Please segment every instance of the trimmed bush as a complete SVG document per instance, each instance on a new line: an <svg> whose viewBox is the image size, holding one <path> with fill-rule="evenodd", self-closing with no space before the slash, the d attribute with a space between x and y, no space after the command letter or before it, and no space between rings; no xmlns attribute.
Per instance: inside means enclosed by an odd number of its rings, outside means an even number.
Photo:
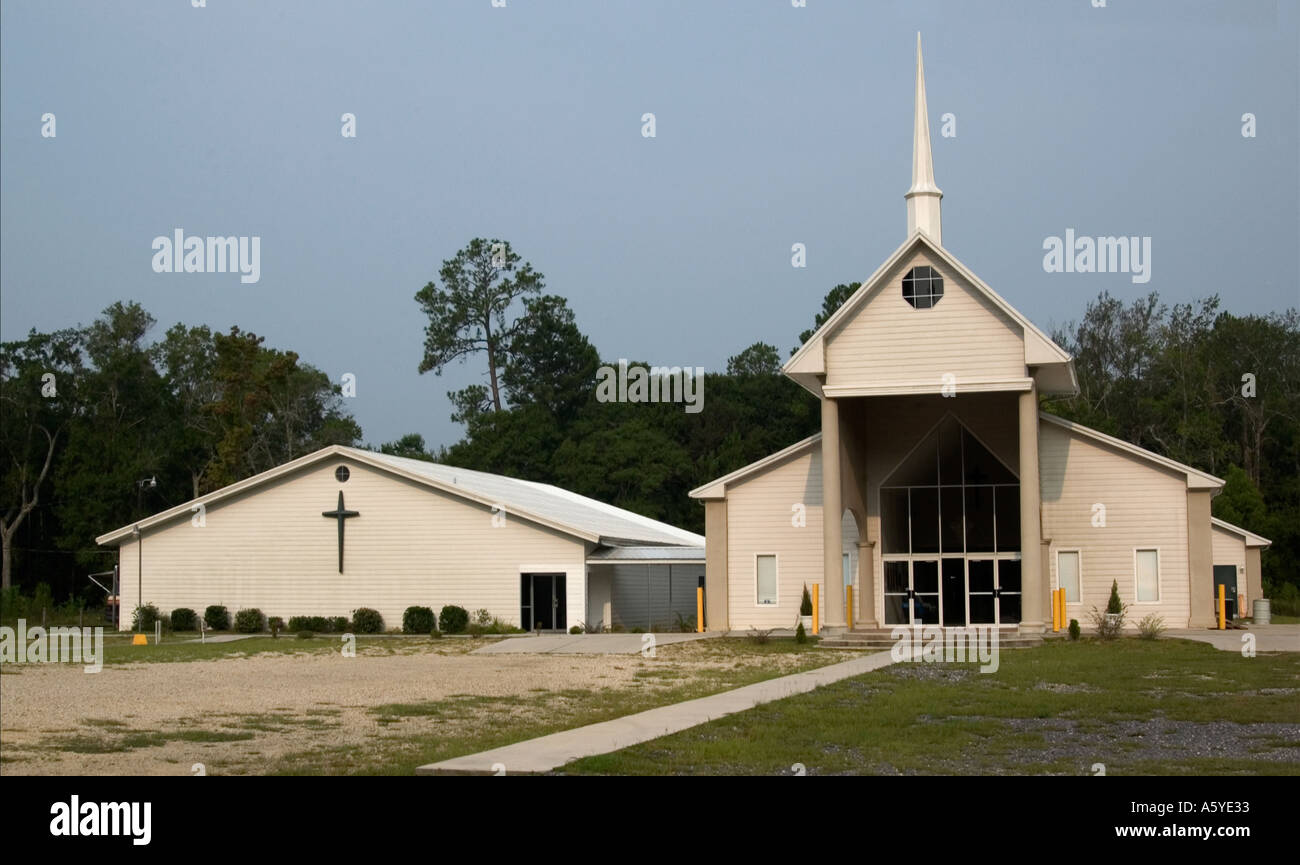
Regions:
<svg viewBox="0 0 1300 865"><path fill-rule="evenodd" d="M267 626L270 631L273 638L277 638L279 633L285 630L286 625L282 617L270 617L267 621Z"/></svg>
<svg viewBox="0 0 1300 865"><path fill-rule="evenodd" d="M160 619L160 614L158 608L152 604L148 604L136 608L133 613L133 630L149 632L155 630L155 625Z"/></svg>
<svg viewBox="0 0 1300 865"><path fill-rule="evenodd" d="M353 611L352 627L353 633L364 634L372 634L383 633L384 629L382 617L377 611L369 608L359 608Z"/></svg>
<svg viewBox="0 0 1300 865"><path fill-rule="evenodd" d="M1068 631L1070 640L1075 641L1080 640L1081 630L1078 619L1071 619L1069 625Z"/></svg>
<svg viewBox="0 0 1300 865"><path fill-rule="evenodd" d="M795 632L795 641L799 644L805 644L808 638L804 627L802 621L800 621Z"/></svg>
<svg viewBox="0 0 1300 865"><path fill-rule="evenodd" d="M198 616L194 610L187 608L177 608L171 612L171 621L173 630L178 631L193 631L198 630Z"/></svg>
<svg viewBox="0 0 1300 865"><path fill-rule="evenodd" d="M296 632L300 631L327 632L331 630L326 618L321 616L292 616L288 622L288 630Z"/></svg>
<svg viewBox="0 0 1300 865"><path fill-rule="evenodd" d="M206 608L204 614L203 619L207 628L211 630L229 630L230 626L230 618L228 610L225 606L217 605L211 605Z"/></svg>
<svg viewBox="0 0 1300 865"><path fill-rule="evenodd" d="M250 608L237 611L235 619L235 630L240 633L259 633L264 630L265 618L260 609Z"/></svg>
<svg viewBox="0 0 1300 865"><path fill-rule="evenodd" d="M573 635L577 635L584 633L582 627L578 625L574 625L569 629L569 633Z"/></svg>
<svg viewBox="0 0 1300 865"><path fill-rule="evenodd" d="M800 605L800 616L811 616L813 613L812 600L808 586L804 584Z"/></svg>
<svg viewBox="0 0 1300 865"><path fill-rule="evenodd" d="M326 619L326 626L325 630L336 633L344 633L350 629L350 623L348 617L339 616Z"/></svg>
<svg viewBox="0 0 1300 865"><path fill-rule="evenodd" d="M465 633L469 621L469 613L465 608L454 605L448 605L443 607L439 615L439 629L445 633L456 634Z"/></svg>
<svg viewBox="0 0 1300 865"><path fill-rule="evenodd" d="M402 629L405 634L426 634L435 630L437 623L432 608L421 606L411 606L404 611Z"/></svg>

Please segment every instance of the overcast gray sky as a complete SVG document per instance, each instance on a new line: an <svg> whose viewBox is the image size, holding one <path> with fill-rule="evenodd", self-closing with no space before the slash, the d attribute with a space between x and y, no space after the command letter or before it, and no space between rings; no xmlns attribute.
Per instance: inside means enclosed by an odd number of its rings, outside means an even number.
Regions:
<svg viewBox="0 0 1300 865"><path fill-rule="evenodd" d="M903 239L910 164L915 32L922 30L937 182L944 191L944 245L1041 328L1074 319L1103 288L1126 300L1155 289L1170 303L1219 292L1229 312L1257 314L1300 304L1300 131L1295 0L1107 0L885 2L758 0L648 0L389 2L246 0L91 2L4 0L0 19L0 338L88 322L115 299L139 300L165 328L178 321L254 331L331 374L355 373L358 395L347 402L372 444L418 430L433 446L460 438L445 393L483 378L483 362L419 376L423 323L412 296L473 236L502 237L546 276L547 291L565 295L602 356L721 370L727 357L759 339L776 344L785 356L835 283L866 278ZM188 234L261 236L261 280L242 285L237 274L154 274L152 240L180 228ZM1044 273L1043 241L1072 227L1080 235L1148 235L1152 240L1151 281L1135 285L1129 275ZM791 244L807 244L808 267L791 268ZM55 113L57 138L41 137L41 116ZM340 136L343 113L356 114L356 138ZM656 114L657 137L641 136L643 113ZM940 135L942 114L955 115L956 137ZM1256 115L1256 137L1242 137L1244 113Z"/></svg>

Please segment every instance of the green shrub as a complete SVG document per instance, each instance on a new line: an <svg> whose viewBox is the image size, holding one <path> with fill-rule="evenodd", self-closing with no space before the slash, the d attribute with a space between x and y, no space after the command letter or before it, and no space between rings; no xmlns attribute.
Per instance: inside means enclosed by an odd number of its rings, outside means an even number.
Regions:
<svg viewBox="0 0 1300 865"><path fill-rule="evenodd" d="M437 623L432 609L424 606L411 606L405 610L403 616L402 629L404 633L409 634L429 633L435 629Z"/></svg>
<svg viewBox="0 0 1300 865"><path fill-rule="evenodd" d="M454 605L447 605L442 608L439 615L439 628L442 632L452 634L460 634L466 631L469 621L469 614L465 608Z"/></svg>
<svg viewBox="0 0 1300 865"><path fill-rule="evenodd" d="M575 625L569 628L569 633L573 635L578 635L583 633L582 627L578 625Z"/></svg>
<svg viewBox="0 0 1300 865"><path fill-rule="evenodd" d="M813 612L812 601L808 586L804 584L800 605L800 616L811 616Z"/></svg>
<svg viewBox="0 0 1300 865"><path fill-rule="evenodd" d="M240 609L235 616L235 630L240 633L259 633L264 630L265 618L260 609L252 608Z"/></svg>
<svg viewBox="0 0 1300 865"><path fill-rule="evenodd" d="M294 616L289 619L287 627L291 631L309 630L318 633L342 633L351 630L350 620L346 617L302 616Z"/></svg>
<svg viewBox="0 0 1300 865"><path fill-rule="evenodd" d="M350 623L348 617L339 616L331 617L325 620L326 627L323 629L335 633L342 633L347 632L350 628Z"/></svg>
<svg viewBox="0 0 1300 865"><path fill-rule="evenodd" d="M267 626L270 631L273 638L278 638L278 634L282 631L284 631L286 626L282 617L269 617L267 621Z"/></svg>
<svg viewBox="0 0 1300 865"><path fill-rule="evenodd" d="M807 635L802 621L800 621L795 632L795 641L799 644L805 644L807 641Z"/></svg>
<svg viewBox="0 0 1300 865"><path fill-rule="evenodd" d="M1077 619L1071 619L1069 625L1068 631L1070 640L1075 641L1080 640L1081 631L1079 623Z"/></svg>
<svg viewBox="0 0 1300 865"><path fill-rule="evenodd" d="M483 607L474 612L473 617L473 622L481 627L487 627L491 625L493 621L493 617L489 611Z"/></svg>
<svg viewBox="0 0 1300 865"><path fill-rule="evenodd" d="M444 637L443 633L435 628L431 630L429 636L434 639L440 639Z"/></svg>
<svg viewBox="0 0 1300 865"><path fill-rule="evenodd" d="M146 604L135 609L133 613L132 626L134 631L150 632L155 629L155 623L160 622L160 614L158 608L152 604Z"/></svg>
<svg viewBox="0 0 1300 865"><path fill-rule="evenodd" d="M198 630L198 618L197 614L193 609L185 608L177 608L171 612L171 622L173 630L178 631L193 631Z"/></svg>
<svg viewBox="0 0 1300 865"><path fill-rule="evenodd" d="M362 634L374 634L383 633L384 629L382 617L376 610L369 608L359 608L353 611L352 632Z"/></svg>
<svg viewBox="0 0 1300 865"><path fill-rule="evenodd" d="M1154 614L1149 614L1138 623L1139 635L1142 639L1149 640L1157 639L1166 629L1162 616Z"/></svg>
<svg viewBox="0 0 1300 865"><path fill-rule="evenodd" d="M203 619L207 628L211 630L229 630L230 626L230 618L228 610L225 606L217 605L210 605L205 610Z"/></svg>
<svg viewBox="0 0 1300 865"><path fill-rule="evenodd" d="M681 633L694 633L697 629L697 623L696 616L693 614L684 618L679 611L674 613L676 618L675 625L676 630Z"/></svg>
<svg viewBox="0 0 1300 865"><path fill-rule="evenodd" d="M1122 603L1118 591L1117 581L1113 581L1112 588L1105 613L1112 614L1119 614L1124 612Z"/></svg>

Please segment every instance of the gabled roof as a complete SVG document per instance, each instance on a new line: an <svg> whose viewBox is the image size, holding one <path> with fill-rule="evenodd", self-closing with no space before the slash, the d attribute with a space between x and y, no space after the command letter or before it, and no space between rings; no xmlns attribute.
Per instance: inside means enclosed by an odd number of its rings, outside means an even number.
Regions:
<svg viewBox="0 0 1300 865"><path fill-rule="evenodd" d="M1238 535L1245 539L1247 547L1267 547L1271 546L1271 540L1230 523L1221 519L1212 517L1211 520L1212 525Z"/></svg>
<svg viewBox="0 0 1300 865"><path fill-rule="evenodd" d="M728 485L736 482L796 455L820 443L822 436L820 432L803 440L719 478L690 491L690 497L700 499L716 499L725 497Z"/></svg>
<svg viewBox="0 0 1300 865"><path fill-rule="evenodd" d="M183 516L189 517L195 504L209 505L252 489L316 463L343 457L490 508L502 505L509 514L591 542L615 546L631 544L703 547L704 537L555 486L337 445L328 447L96 538L98 544L108 544L129 538L135 525L144 530Z"/></svg>
<svg viewBox="0 0 1300 865"><path fill-rule="evenodd" d="M1067 365L1069 388L1059 392L1072 392L1077 386L1070 355L951 254L920 229L911 235L822 325L783 366L783 372L820 397L820 385L814 376L824 373L824 340L849 320L873 293L885 283L885 279L898 264L918 247L923 247L964 279L995 306L1021 327L1024 335L1026 366L1036 366L1058 364Z"/></svg>
<svg viewBox="0 0 1300 865"><path fill-rule="evenodd" d="M1120 450L1166 469L1186 475L1188 489L1220 489L1225 484L1224 480L1203 471L1167 458L1138 446L1046 412L1040 412L1039 419L1065 429L1070 432L1099 442L1112 448Z"/></svg>

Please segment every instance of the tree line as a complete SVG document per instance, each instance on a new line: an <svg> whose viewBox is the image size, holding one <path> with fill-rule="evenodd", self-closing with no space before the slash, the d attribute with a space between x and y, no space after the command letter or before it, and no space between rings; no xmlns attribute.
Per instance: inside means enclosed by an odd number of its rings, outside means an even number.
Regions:
<svg viewBox="0 0 1300 865"><path fill-rule="evenodd" d="M150 343L155 320L136 303L115 303L90 325L0 344L0 525L5 586L51 583L60 597L86 588L85 572L111 568L114 551L95 549L94 536L330 444L359 445L363 433L326 374L249 332L177 324ZM448 394L465 435L457 442L431 450L416 431L375 447L380 451L549 483L702 533L703 511L688 490L816 433L821 426L817 399L780 373L781 351L758 341L729 358L724 371L704 375L705 410L693 415L674 403L598 402L593 396L601 355L579 327L565 297L545 292L545 278L503 241L477 238L450 258L414 298L427 320L418 371L439 374L454 361L481 363L482 382ZM1272 586L1300 585L1300 316L1294 311L1241 318L1220 310L1218 298L1166 307L1155 294L1126 303L1102 293L1078 321L1057 329L1052 338L1074 355L1081 393L1075 398L1044 400L1045 409L1226 478L1228 488L1214 500L1214 514L1273 539L1264 557L1265 576ZM858 288L858 282L833 286L810 321L817 328Z"/></svg>

